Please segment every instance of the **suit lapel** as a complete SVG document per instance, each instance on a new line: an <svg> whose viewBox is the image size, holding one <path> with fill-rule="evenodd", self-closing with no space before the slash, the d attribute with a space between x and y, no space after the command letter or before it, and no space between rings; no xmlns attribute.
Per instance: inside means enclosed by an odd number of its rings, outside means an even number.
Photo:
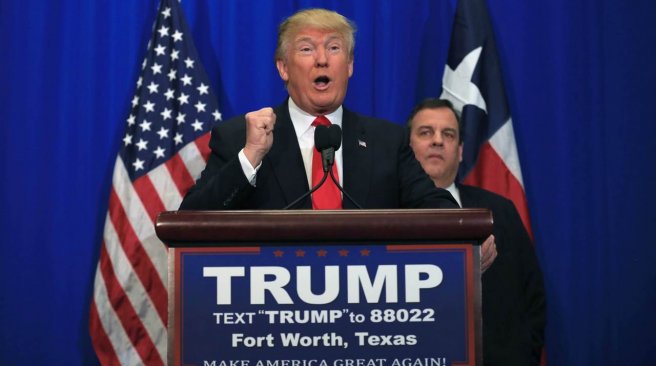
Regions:
<svg viewBox="0 0 656 366"><path fill-rule="evenodd" d="M345 191L358 203L366 207L367 198L371 181L371 172L373 164L373 149L372 142L368 140L369 134L365 126L360 120L356 114L344 108L343 113L342 127L343 131L343 183ZM355 208L355 206L346 198L343 199L343 208Z"/></svg>
<svg viewBox="0 0 656 366"><path fill-rule="evenodd" d="M277 182L287 204L298 198L309 190L303 162L296 134L292 124L287 102L275 108L276 118L276 123L274 131L274 142L270 151L266 156L265 161L271 168L272 174ZM310 208L308 199L303 204L296 207Z"/></svg>
<svg viewBox="0 0 656 366"><path fill-rule="evenodd" d="M464 186L459 183L456 183L460 197L462 208L480 207L479 206L479 205L474 198L470 193L468 187Z"/></svg>

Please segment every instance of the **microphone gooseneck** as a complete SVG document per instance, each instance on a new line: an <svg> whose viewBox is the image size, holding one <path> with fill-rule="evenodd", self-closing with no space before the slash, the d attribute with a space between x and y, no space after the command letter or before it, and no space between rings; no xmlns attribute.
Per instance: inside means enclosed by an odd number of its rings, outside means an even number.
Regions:
<svg viewBox="0 0 656 366"><path fill-rule="evenodd" d="M352 202L354 206L355 206L359 209L363 209L363 207L356 202L343 188L339 183L332 173L332 169L331 168L329 172L331 178L337 187L340 191L348 200Z"/></svg>
<svg viewBox="0 0 656 366"><path fill-rule="evenodd" d="M312 188L312 189L307 192L299 197L295 200L283 208L283 210L286 210L296 205L311 194L321 187L324 183L329 175L327 171L325 171L323 176L319 183L313 187Z"/></svg>
<svg viewBox="0 0 656 366"><path fill-rule="evenodd" d="M288 209L294 206L321 187L324 183L329 175L336 186L345 197L355 205L358 209L363 209L342 187L332 173L332 167L334 163L334 153L341 147L342 131L338 125L323 126L325 125L318 125L315 129L314 139L315 143L315 148L321 153L322 159L322 165L324 174L320 182L318 183L307 192L282 209Z"/></svg>

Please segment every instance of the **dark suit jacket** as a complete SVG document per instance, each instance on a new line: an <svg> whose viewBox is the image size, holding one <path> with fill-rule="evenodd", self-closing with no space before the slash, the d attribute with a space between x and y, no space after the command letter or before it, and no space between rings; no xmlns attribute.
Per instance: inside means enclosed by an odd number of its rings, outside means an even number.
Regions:
<svg viewBox="0 0 656 366"><path fill-rule="evenodd" d="M514 205L510 200L488 191L475 187L457 184L464 208L487 208L491 210L494 218L494 232L498 255L494 262L482 276L483 338L484 364L488 366L503 365L516 365L520 366L539 365L543 344L546 315L544 288L542 274L531 242Z"/></svg>
<svg viewBox="0 0 656 366"><path fill-rule="evenodd" d="M222 123L213 129L210 145L212 151L206 167L196 185L188 192L179 209L217 210L230 209L281 209L308 191L308 184L298 142L289 113L287 101L275 108L276 122L272 148L265 157L257 174L255 188L248 182L240 166L238 154L245 144L245 116L239 116ZM342 124L343 134L343 189L364 208L453 208L458 207L449 192L435 187L416 160L408 142L407 128L382 120L362 116L344 108ZM311 208L311 200L307 198L294 208ZM343 199L344 208L355 208L349 200Z"/></svg>

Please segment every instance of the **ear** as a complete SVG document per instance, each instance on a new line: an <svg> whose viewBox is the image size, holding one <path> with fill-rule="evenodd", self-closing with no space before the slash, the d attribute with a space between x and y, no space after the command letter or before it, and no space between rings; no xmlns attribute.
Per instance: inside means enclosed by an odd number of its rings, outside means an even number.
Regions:
<svg viewBox="0 0 656 366"><path fill-rule="evenodd" d="M463 158L463 151L464 143L460 143L458 149L458 161L461 162L462 162Z"/></svg>
<svg viewBox="0 0 656 366"><path fill-rule="evenodd" d="M285 83L288 81L289 77L288 75L286 63L281 59L277 59L276 62L276 66L278 70L279 74L281 78Z"/></svg>
<svg viewBox="0 0 656 366"><path fill-rule="evenodd" d="M348 74L349 78L353 75L353 71L354 61L355 60L351 59L348 65Z"/></svg>

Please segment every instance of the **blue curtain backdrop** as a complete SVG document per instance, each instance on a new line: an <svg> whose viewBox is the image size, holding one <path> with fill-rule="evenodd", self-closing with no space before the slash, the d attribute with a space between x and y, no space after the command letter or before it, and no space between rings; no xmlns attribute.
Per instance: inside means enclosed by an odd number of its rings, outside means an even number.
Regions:
<svg viewBox="0 0 656 366"><path fill-rule="evenodd" d="M653 365L656 293L656 242L654 228L656 221L656 155L654 106L656 79L656 2L649 0L548 1L488 0L509 98L539 258L545 274L548 299L547 355L551 365ZM0 365L97 365L87 331L88 309L108 197L112 167L159 1L1 0L0 5L0 196L1 224L0 283ZM354 110L402 123L416 101L439 93L454 11L454 0L326 1L293 1L183 0L183 6L201 58L217 92L224 118L281 102L286 94L272 62L278 22L299 8L319 6L337 10L358 23L355 69L345 104Z"/></svg>

